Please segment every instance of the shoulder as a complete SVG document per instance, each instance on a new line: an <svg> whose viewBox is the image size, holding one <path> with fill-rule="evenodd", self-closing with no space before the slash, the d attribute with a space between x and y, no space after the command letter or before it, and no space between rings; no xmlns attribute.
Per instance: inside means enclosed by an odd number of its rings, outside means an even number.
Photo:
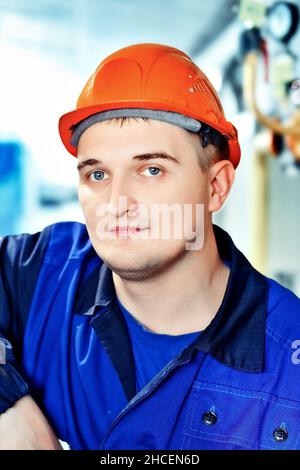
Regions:
<svg viewBox="0 0 300 470"><path fill-rule="evenodd" d="M49 231L49 243L55 244L68 245L64 247L67 248L74 253L87 245L91 245L86 227L86 225L79 222L68 221L66 222L59 222L51 225L45 228L44 231Z"/></svg>
<svg viewBox="0 0 300 470"><path fill-rule="evenodd" d="M59 263L67 258L82 258L86 256L86 254L91 252L95 255L87 230L86 225L79 222L59 222L48 227L50 231L49 243L45 259L46 263L48 261Z"/></svg>
<svg viewBox="0 0 300 470"><path fill-rule="evenodd" d="M285 287L272 278L266 277L269 289L268 302L267 325L267 334L272 335L280 341L280 337L284 341L290 341L295 339L295 334L300 331L299 329L300 319L300 298L289 289ZM300 337L299 332L298 335Z"/></svg>
<svg viewBox="0 0 300 470"><path fill-rule="evenodd" d="M266 322L265 353L265 370L268 384L268 388L273 389L273 395L294 401L292 406L299 405L300 376L299 372L300 356L299 344L300 336L300 299L289 289L283 286L273 279L267 277L267 282L269 286L268 309Z"/></svg>
<svg viewBox="0 0 300 470"><path fill-rule="evenodd" d="M24 233L17 235L11 235L0 237L0 260L1 268L8 272L15 270L31 270L31 268L39 265L44 261L52 261L57 263L70 257L81 257L88 251L93 250L85 224L77 222L59 222L45 227L43 230L32 234L28 233Z"/></svg>

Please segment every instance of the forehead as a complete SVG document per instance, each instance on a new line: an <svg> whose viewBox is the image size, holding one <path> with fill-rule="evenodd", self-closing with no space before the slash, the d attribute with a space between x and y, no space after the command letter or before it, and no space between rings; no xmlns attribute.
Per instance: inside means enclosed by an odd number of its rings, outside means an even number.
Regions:
<svg viewBox="0 0 300 470"><path fill-rule="evenodd" d="M78 159L83 154L105 151L105 154L109 150L110 154L117 152L127 153L129 154L157 150L159 145L160 150L168 151L177 155L185 151L189 148L195 146L195 140L197 136L177 126L168 123L150 119L147 121L132 118L122 122L118 121L105 121L94 124L84 131L79 140L78 147Z"/></svg>

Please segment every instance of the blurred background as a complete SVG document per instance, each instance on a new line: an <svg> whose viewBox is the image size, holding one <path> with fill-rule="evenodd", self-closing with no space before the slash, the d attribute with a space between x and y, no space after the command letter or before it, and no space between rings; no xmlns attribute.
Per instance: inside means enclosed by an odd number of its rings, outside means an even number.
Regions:
<svg viewBox="0 0 300 470"><path fill-rule="evenodd" d="M59 115L75 108L77 98L88 78L102 59L119 48L139 42L151 42L167 44L178 48L189 54L195 62L208 76L220 95L227 116L238 128L242 150L242 157L231 194L223 209L214 216L214 221L230 233L235 243L257 269L300 294L300 52L299 1L284 2L259 0L215 0L211 2L196 0L69 0L0 0L0 235L39 231L47 225L62 220L83 220L77 197L77 183L76 160L66 152L60 141L57 127Z"/></svg>

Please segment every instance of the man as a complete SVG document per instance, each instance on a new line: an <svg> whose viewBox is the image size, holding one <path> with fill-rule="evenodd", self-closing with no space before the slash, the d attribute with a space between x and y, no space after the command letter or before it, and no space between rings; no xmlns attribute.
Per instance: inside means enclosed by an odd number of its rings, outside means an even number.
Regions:
<svg viewBox="0 0 300 470"><path fill-rule="evenodd" d="M3 237L0 249L1 271L1 338L6 353L0 372L0 448L60 449L58 438L69 443L72 449L300 449L300 379L297 350L299 335L300 301L292 292L256 271L234 244L228 233L212 223L212 214L221 209L229 194L240 157L237 131L225 118L222 107L212 85L186 54L174 48L156 44L138 44L121 49L105 59L90 78L80 96L75 110L61 117L59 127L62 140L68 151L78 158L79 197L87 225L71 222L53 224L37 234Z"/></svg>

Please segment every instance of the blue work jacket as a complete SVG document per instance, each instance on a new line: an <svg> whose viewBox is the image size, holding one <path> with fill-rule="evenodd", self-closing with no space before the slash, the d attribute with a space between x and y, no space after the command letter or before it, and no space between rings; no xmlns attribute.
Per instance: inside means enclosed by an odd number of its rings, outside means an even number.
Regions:
<svg viewBox="0 0 300 470"><path fill-rule="evenodd" d="M118 306L111 271L93 249L85 225L75 222L55 223L38 233L3 237L0 244L0 344L5 346L5 359L0 367L0 412L4 412L23 396L30 393L42 409L59 438L69 443L72 449L165 449L300 449L300 299L289 290L257 271L235 245L228 233L214 223L213 227L220 256L231 268L223 301L211 323L196 339L176 356L140 391L136 391L135 364L126 323Z"/></svg>

